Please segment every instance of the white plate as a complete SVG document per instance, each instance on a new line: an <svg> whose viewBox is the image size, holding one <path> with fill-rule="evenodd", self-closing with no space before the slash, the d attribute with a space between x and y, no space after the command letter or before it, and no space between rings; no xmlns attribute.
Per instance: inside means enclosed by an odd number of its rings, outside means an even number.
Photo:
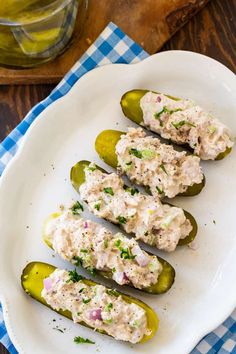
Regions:
<svg viewBox="0 0 236 354"><path fill-rule="evenodd" d="M23 145L2 176L0 187L0 227L1 231L0 264L1 272L0 276L1 296L7 328L14 344L20 353L35 354L74 353L89 350L90 354L103 353L135 353L184 354L190 352L200 339L222 322L233 310L236 305L236 256L235 220L236 202L235 177L236 173L236 158L234 150L224 161L202 163L208 184L199 196L188 198L176 198L175 203L190 211L198 221L199 229L197 241L199 248L195 251L185 247L179 248L175 253L165 256L175 267L177 274L174 286L167 294L160 296L150 296L130 291L153 307L160 317L160 328L155 338L148 343L136 346L117 342L109 337L103 336L61 317L25 295L21 289L20 280L21 271L28 261L39 260L62 266L69 267L68 263L52 257L52 253L41 240L41 225L46 216L57 209L60 203L70 203L72 198L78 198L69 181L70 167L80 159L94 160L101 164L94 150L94 141L97 134L104 129L111 128L125 129L131 123L123 116L119 105L120 97L124 92L133 88L146 88L168 93L172 95L192 98L228 125L236 136L235 78L232 72L217 62L204 56L187 52L174 51L158 54L150 57L139 64L106 66L92 71L79 80L68 94L48 107L33 124L27 133ZM72 340L77 334L95 340L96 345L75 345ZM52 328L58 325L60 329L66 328L64 335Z"/></svg>

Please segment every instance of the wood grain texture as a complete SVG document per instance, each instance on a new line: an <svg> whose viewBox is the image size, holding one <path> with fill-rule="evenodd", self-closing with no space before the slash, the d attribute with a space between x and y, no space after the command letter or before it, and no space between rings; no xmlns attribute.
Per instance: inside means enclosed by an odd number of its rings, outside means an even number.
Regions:
<svg viewBox="0 0 236 354"><path fill-rule="evenodd" d="M236 45L235 41L236 35L236 0L213 0L186 25L162 48L162 50L179 49L189 50L208 55L218 60L230 68L231 70L236 71ZM24 86L4 86L0 87L0 139L4 138L8 132L12 130L21 120L32 106L47 96L55 85L26 85ZM8 354L8 352L0 343L0 354ZM155 45L158 47L158 43Z"/></svg>
<svg viewBox="0 0 236 354"><path fill-rule="evenodd" d="M176 33L168 43L162 47L162 50L170 50L177 49L193 51L207 55L221 62L234 72L236 72L236 0L213 0L181 30Z"/></svg>
<svg viewBox="0 0 236 354"><path fill-rule="evenodd" d="M81 36L78 36L80 23L78 21L72 43L67 51L52 62L47 63L37 68L25 70L18 70L0 69L0 84L15 84L19 83L23 84L36 83L55 83L59 81L97 37L110 21L114 22L132 38L143 46L146 51L152 54L162 47L165 42L181 27L198 11L210 0L116 0L104 0L100 1L94 0L89 0L89 6L86 21Z"/></svg>

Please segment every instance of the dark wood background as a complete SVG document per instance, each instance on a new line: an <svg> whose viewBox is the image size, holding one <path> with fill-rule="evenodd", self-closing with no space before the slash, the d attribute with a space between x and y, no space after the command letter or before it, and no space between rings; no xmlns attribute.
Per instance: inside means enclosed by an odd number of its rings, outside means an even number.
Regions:
<svg viewBox="0 0 236 354"><path fill-rule="evenodd" d="M236 0L211 0L204 9L200 11L197 15L167 42L161 50L161 51L176 49L189 50L207 55L219 61L235 72L236 72ZM46 97L56 85L43 85L9 86L0 86L0 140L4 139L7 134L21 121L29 110L37 103ZM0 343L0 354L6 354L8 353Z"/></svg>

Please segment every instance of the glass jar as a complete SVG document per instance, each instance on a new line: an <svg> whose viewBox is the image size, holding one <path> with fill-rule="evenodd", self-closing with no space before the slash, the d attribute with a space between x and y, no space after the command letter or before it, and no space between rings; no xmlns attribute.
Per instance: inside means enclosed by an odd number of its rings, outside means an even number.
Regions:
<svg viewBox="0 0 236 354"><path fill-rule="evenodd" d="M76 32L80 31L84 22L87 9L87 0L0 0L0 65L20 68L37 66L54 58L65 50L72 36L76 23Z"/></svg>

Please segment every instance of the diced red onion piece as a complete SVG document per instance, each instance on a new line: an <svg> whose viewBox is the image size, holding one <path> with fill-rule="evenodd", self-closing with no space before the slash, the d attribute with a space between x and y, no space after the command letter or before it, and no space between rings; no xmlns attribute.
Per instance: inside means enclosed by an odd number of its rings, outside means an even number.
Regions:
<svg viewBox="0 0 236 354"><path fill-rule="evenodd" d="M101 309L98 309L90 311L89 316L90 319L93 320L102 320L101 313Z"/></svg>
<svg viewBox="0 0 236 354"><path fill-rule="evenodd" d="M113 276L113 278L117 283L121 285L126 284L129 282L129 278L127 276L124 272L115 272Z"/></svg>
<svg viewBox="0 0 236 354"><path fill-rule="evenodd" d="M88 224L87 221L85 221L84 226L85 230L86 229L88 228Z"/></svg>
<svg viewBox="0 0 236 354"><path fill-rule="evenodd" d="M161 97L159 96L158 95L156 101L159 102L161 102Z"/></svg>
<svg viewBox="0 0 236 354"><path fill-rule="evenodd" d="M125 272L123 274L123 280L128 283L129 281L129 279Z"/></svg>
<svg viewBox="0 0 236 354"><path fill-rule="evenodd" d="M46 277L43 281L44 285L44 287L47 291L51 289L52 287L52 280L49 276L47 279Z"/></svg>
<svg viewBox="0 0 236 354"><path fill-rule="evenodd" d="M140 266L143 267L147 266L148 262L149 264L149 259L148 257L141 249L138 245L135 245L132 249L132 254L136 256L135 259Z"/></svg>

